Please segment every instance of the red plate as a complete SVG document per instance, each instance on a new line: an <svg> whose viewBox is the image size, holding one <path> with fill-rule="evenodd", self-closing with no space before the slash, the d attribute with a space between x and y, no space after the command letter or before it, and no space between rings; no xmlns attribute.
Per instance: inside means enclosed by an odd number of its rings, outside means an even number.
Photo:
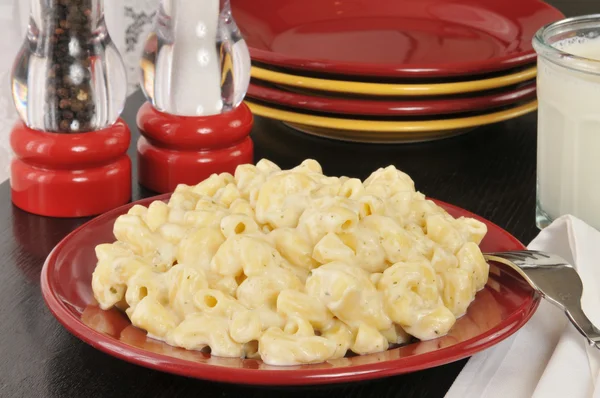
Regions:
<svg viewBox="0 0 600 398"><path fill-rule="evenodd" d="M337 96L292 88L288 90L282 86L277 87L264 82L253 81L250 85L247 93L248 97L296 109L338 114L392 116L436 115L486 110L536 98L536 85L535 81L508 88L496 90L485 95L452 97L419 100L415 99L383 100L371 97L345 96L341 95Z"/></svg>
<svg viewBox="0 0 600 398"><path fill-rule="evenodd" d="M499 266L492 266L488 286L477 294L466 315L459 319L448 335L435 340L415 343L380 353L332 360L322 364L287 367L276 367L265 365L259 360L213 357L209 354L172 347L164 343L147 338L145 332L132 326L124 314L115 309L108 311L100 310L92 295L91 278L96 262L94 246L114 241L112 230L116 217L127 212L133 203L107 213L94 219L73 232L57 245L46 261L41 274L42 294L52 313L71 333L92 346L113 356L146 367L189 377L241 384L274 385L326 384L371 379L411 372L445 364L467 357L505 339L524 325L534 313L540 298L517 274ZM486 223L490 231L482 243L483 251L523 250L523 245L501 228L466 211L441 202L437 202L453 215L474 217ZM147 206L155 199L167 199L167 195L136 202Z"/></svg>
<svg viewBox="0 0 600 398"><path fill-rule="evenodd" d="M399 77L414 77L453 76L501 70L532 62L536 57L531 41L536 31L545 24L564 18L563 14L551 6L539 0L328 0L231 0L233 14L246 40L253 60L287 68L348 75Z"/></svg>

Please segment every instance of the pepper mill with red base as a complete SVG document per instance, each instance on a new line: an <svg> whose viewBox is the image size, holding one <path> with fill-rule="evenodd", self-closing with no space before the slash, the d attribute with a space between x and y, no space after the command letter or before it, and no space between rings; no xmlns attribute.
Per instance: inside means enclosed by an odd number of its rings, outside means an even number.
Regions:
<svg viewBox="0 0 600 398"><path fill-rule="evenodd" d="M12 201L17 207L34 214L55 217L78 217L96 215L128 202L131 197L131 163L126 153L130 142L130 133L127 126L119 117L125 103L127 84L124 63L105 29L103 0L31 0L31 12L27 38L15 61L11 77L14 102L21 120L16 123L11 132L10 141L16 156L11 165L11 182Z"/></svg>
<svg viewBox="0 0 600 398"><path fill-rule="evenodd" d="M171 192L180 184L194 185L214 173L233 172L238 165L253 162L253 144L249 136L253 122L252 114L243 101L250 81L250 58L248 49L231 15L229 0L202 0L195 2L161 0L157 13L156 24L146 43L141 63L142 89L148 100L138 112L137 123L142 136L138 142L139 180L144 187L159 193Z"/></svg>

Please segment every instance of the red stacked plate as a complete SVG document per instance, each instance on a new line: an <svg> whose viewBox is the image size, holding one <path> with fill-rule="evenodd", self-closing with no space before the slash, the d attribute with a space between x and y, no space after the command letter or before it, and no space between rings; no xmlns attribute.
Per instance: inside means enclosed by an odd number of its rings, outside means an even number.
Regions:
<svg viewBox="0 0 600 398"><path fill-rule="evenodd" d="M535 53L530 42L539 27L564 17L558 10L537 0L411 0L231 0L234 17L249 47L253 62L253 79L247 98L255 113L296 125L306 132L355 141L400 142L439 138L467 128L511 118L535 109Z"/></svg>

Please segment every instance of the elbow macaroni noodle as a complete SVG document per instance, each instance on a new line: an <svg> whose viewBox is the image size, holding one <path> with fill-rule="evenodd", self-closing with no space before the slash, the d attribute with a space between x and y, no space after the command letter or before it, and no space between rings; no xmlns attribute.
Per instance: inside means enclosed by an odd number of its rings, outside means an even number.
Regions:
<svg viewBox="0 0 600 398"><path fill-rule="evenodd" d="M354 178L325 176L316 160L307 160L292 170L282 170L270 161L262 160L256 165L240 165L234 174L214 175L195 186L179 185L167 204L157 200L147 207L137 205L116 220L114 227L115 243L96 246L98 262L92 280L93 293L103 310L115 306L126 311L133 325L146 330L149 336L189 350L210 349L215 356L260 358L269 365L291 365L317 363L345 356L349 350L362 355L386 350L391 345L407 343L412 336L425 340L445 335L487 282L489 268L478 246L486 232L486 226L477 220L464 218L455 219L415 190L413 180L392 166L377 170L363 182Z"/></svg>

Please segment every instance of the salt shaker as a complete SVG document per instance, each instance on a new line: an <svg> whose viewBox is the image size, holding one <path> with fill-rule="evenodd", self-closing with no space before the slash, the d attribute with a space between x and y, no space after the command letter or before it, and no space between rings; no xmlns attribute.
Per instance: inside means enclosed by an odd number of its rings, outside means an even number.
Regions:
<svg viewBox="0 0 600 398"><path fill-rule="evenodd" d="M126 71L119 52L111 41L104 22L103 0L31 0L30 20L25 41L14 63L11 79L13 99L20 119L12 129L10 141L16 156L11 166L11 187L13 203L23 210L40 215L56 217L77 217L95 215L128 202L131 196L131 162L126 153L130 142L130 130L119 117L126 100Z"/></svg>
<svg viewBox="0 0 600 398"><path fill-rule="evenodd" d="M229 0L160 0L154 28L147 40L141 62L141 81L142 89L148 100L139 110L137 121L141 136L138 143L139 180L144 187L161 193L173 191L178 184L196 184L213 173L233 172L238 164L253 162L253 145L249 136L253 122L252 114L243 101L250 81L250 58L248 50L231 14Z"/></svg>

